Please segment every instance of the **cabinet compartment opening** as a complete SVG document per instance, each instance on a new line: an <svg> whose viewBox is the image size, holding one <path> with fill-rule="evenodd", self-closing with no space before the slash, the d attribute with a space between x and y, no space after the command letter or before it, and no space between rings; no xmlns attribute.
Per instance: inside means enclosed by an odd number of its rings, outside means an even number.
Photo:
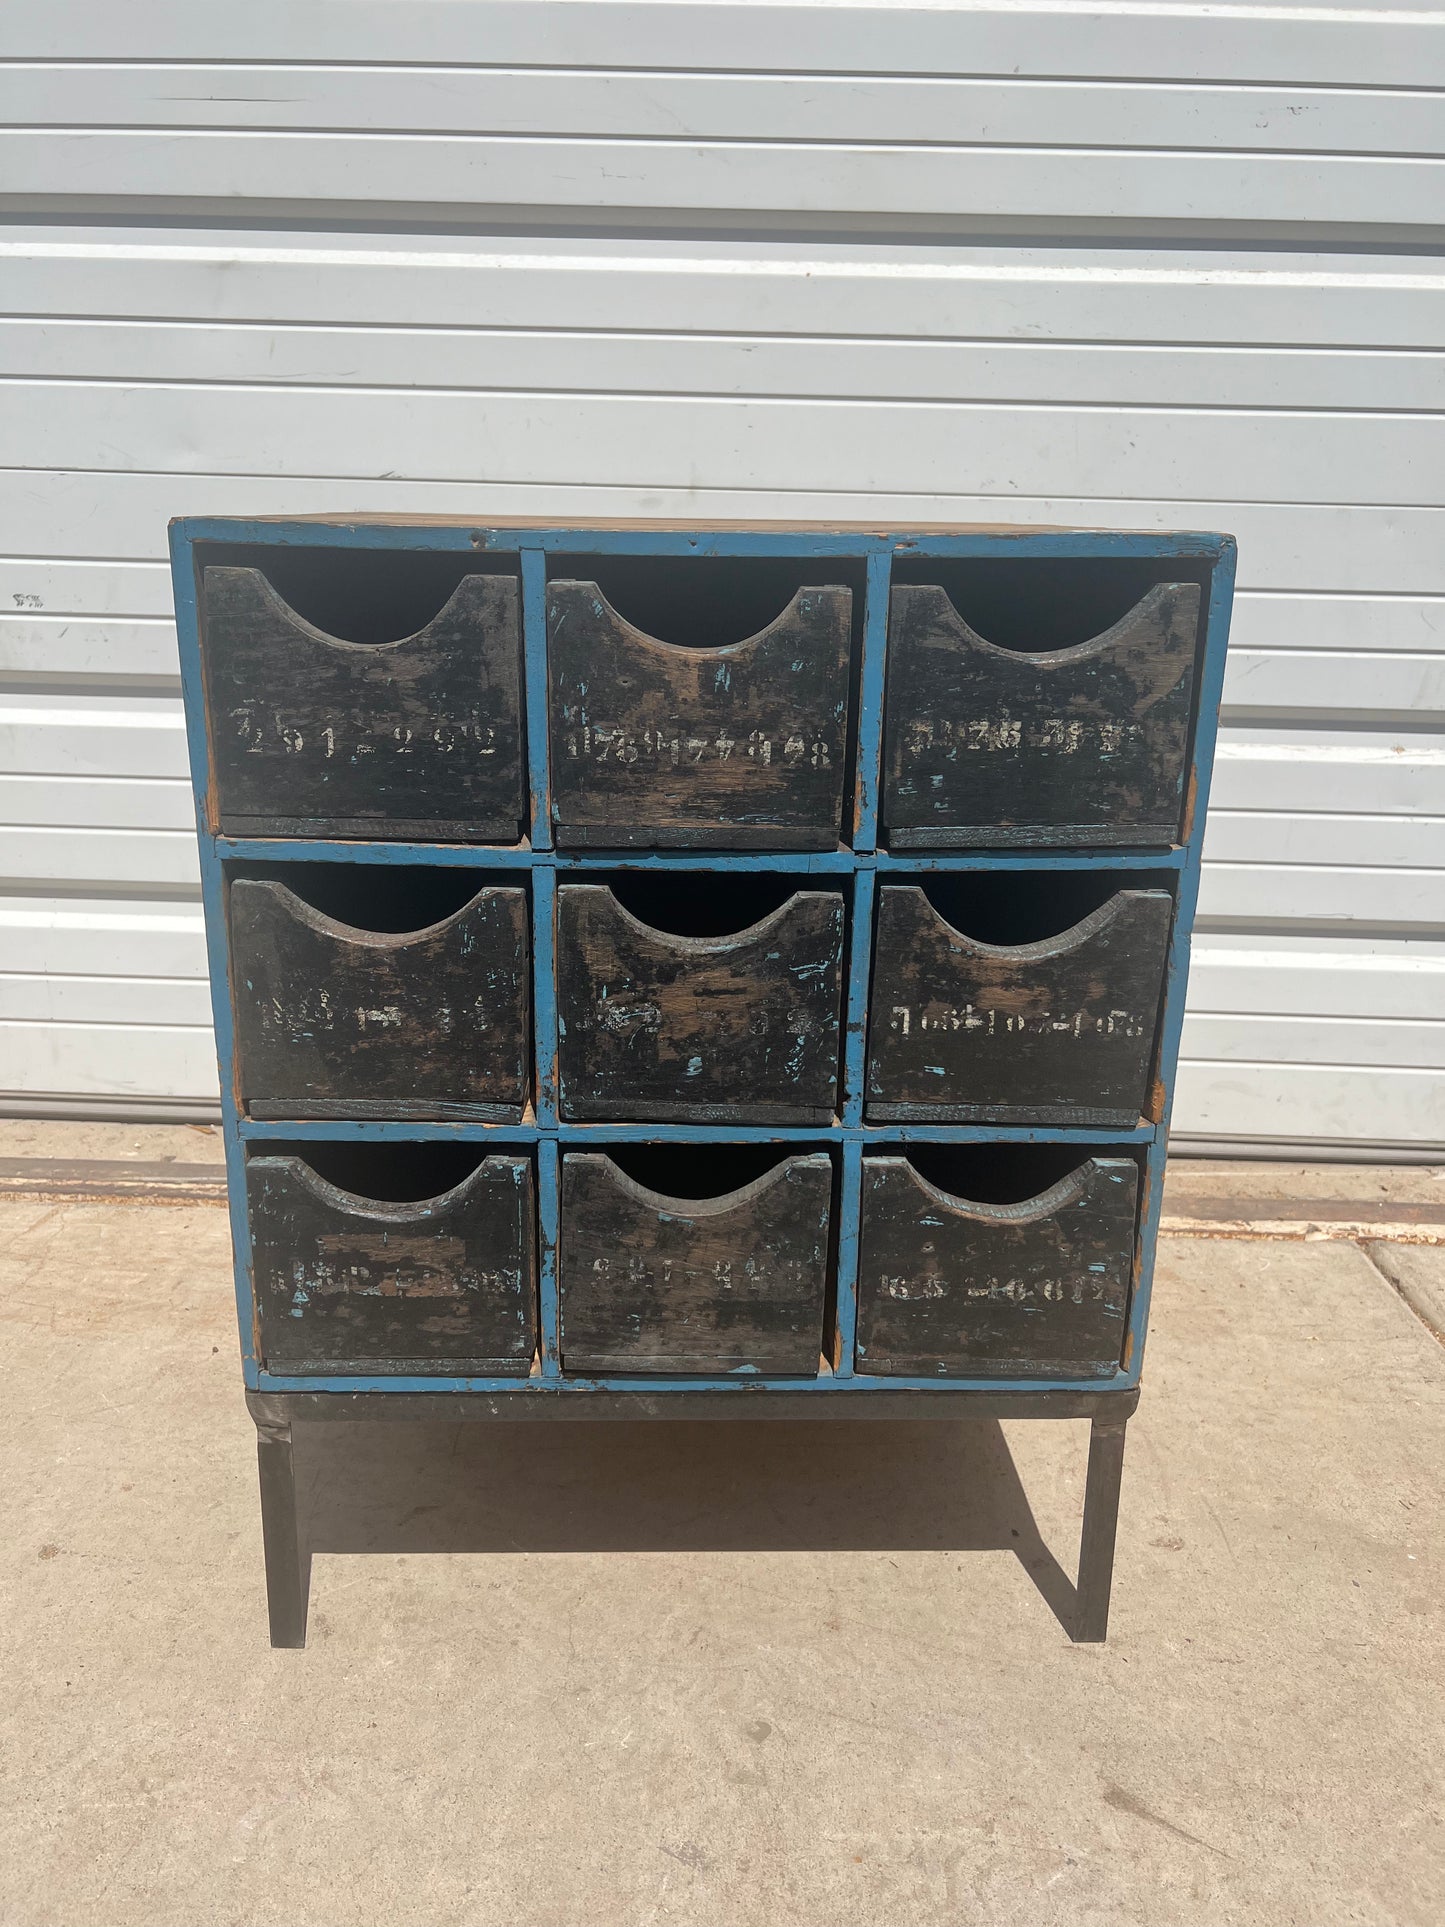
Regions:
<svg viewBox="0 0 1445 1927"><path fill-rule="evenodd" d="M488 1155L529 1156L528 1152L502 1142L481 1144L393 1140L382 1142L304 1139L251 1140L247 1157L295 1157L303 1162L325 1181L359 1198L394 1203L423 1202L448 1192L472 1174Z"/></svg>
<svg viewBox="0 0 1445 1927"><path fill-rule="evenodd" d="M855 658L861 629L865 564L856 558L618 557L566 554L549 559L549 579L594 581L603 597L625 621L652 638L681 647L707 649L734 645L768 628L782 614L799 589L839 585L853 590L852 625Z"/></svg>
<svg viewBox="0 0 1445 1927"><path fill-rule="evenodd" d="M199 565L258 568L279 597L300 617L325 634L351 643L376 646L396 642L425 628L442 611L465 576L482 574L518 576L519 564L516 556L360 548L317 548L274 545L207 544L197 551Z"/></svg>
<svg viewBox="0 0 1445 1927"><path fill-rule="evenodd" d="M567 882L601 883L608 887L622 908L638 920L662 932L680 937L713 938L741 933L778 910L800 891L838 891L846 880L799 875L753 876L728 872L604 873L589 871L567 876Z"/></svg>
<svg viewBox="0 0 1445 1927"><path fill-rule="evenodd" d="M228 872L231 881L262 880L282 884L321 914L359 930L397 934L424 930L453 916L486 887L526 888L525 872L480 870L470 867L347 863L347 861L233 865Z"/></svg>
<svg viewBox="0 0 1445 1927"><path fill-rule="evenodd" d="M1210 564L1190 557L1131 560L1081 557L1028 560L915 558L895 559L892 575L893 584L934 584L944 589L960 618L983 640L1013 652L1036 653L1065 649L1092 640L1129 613L1152 586L1162 582L1194 582L1201 586L1201 622L1206 608Z"/></svg>
<svg viewBox="0 0 1445 1927"><path fill-rule="evenodd" d="M654 1143L641 1145L598 1145L626 1176L647 1189L680 1200L710 1200L728 1195L768 1174L793 1156L812 1154L821 1145L681 1144Z"/></svg>
<svg viewBox="0 0 1445 1927"><path fill-rule="evenodd" d="M1091 1158L1118 1159L1136 1157L1130 1146L1075 1142L1067 1144L1013 1144L945 1145L909 1144L898 1147L879 1147L886 1155L902 1155L929 1184L962 1201L995 1206L1029 1202L1068 1176Z"/></svg>
<svg viewBox="0 0 1445 1927"><path fill-rule="evenodd" d="M1067 932L1123 891L1170 891L1174 880L1170 872L1113 870L1103 871L1028 871L889 876L887 882L914 883L921 887L932 908L961 934L984 944L1012 947L1044 941Z"/></svg>

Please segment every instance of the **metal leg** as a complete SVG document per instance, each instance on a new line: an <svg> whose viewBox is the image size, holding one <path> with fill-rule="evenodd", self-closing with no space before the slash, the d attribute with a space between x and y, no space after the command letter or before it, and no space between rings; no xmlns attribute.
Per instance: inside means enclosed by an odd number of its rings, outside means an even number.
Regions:
<svg viewBox="0 0 1445 1927"><path fill-rule="evenodd" d="M248 1401L257 1426L257 1447L271 1646L278 1648L305 1647L310 1568L310 1551L302 1546L298 1524L291 1418L278 1401L254 1397Z"/></svg>
<svg viewBox="0 0 1445 1927"><path fill-rule="evenodd" d="M1116 1532L1127 1420L1110 1417L1092 1419L1076 1600L1076 1612L1072 1638L1077 1642L1104 1642L1107 1634Z"/></svg>

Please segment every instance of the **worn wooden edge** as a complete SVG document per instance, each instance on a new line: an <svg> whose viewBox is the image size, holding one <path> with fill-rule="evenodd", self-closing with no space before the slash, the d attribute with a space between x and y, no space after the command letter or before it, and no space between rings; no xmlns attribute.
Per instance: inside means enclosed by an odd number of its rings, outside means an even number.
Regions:
<svg viewBox="0 0 1445 1927"><path fill-rule="evenodd" d="M811 854L840 852L841 805L838 823L820 827L781 824L745 825L732 822L718 825L672 826L662 829L603 819L587 823L568 818L554 801L553 826L558 850L650 850L660 852L705 849L745 854L752 851L788 851Z"/></svg>
<svg viewBox="0 0 1445 1927"><path fill-rule="evenodd" d="M833 1159L828 1149L787 1156L745 1185L716 1196L695 1199L660 1193L631 1178L606 1152L565 1152L563 1160L564 1177L568 1167L575 1169L584 1163L596 1165L616 1190L632 1204L648 1212L659 1212L681 1220L724 1217L750 1207L795 1170L832 1170Z"/></svg>
<svg viewBox="0 0 1445 1927"><path fill-rule="evenodd" d="M1064 648L1050 651L1030 651L1011 649L990 641L973 628L942 584L895 583L891 595L920 595L943 601L944 607L933 619L950 629L961 645L999 661L1006 660L1038 669L1063 668L1105 654L1155 619L1158 608L1173 596L1193 594L1197 630L1200 591L1198 583L1163 582L1154 584L1124 615L1102 632Z"/></svg>
<svg viewBox="0 0 1445 1927"><path fill-rule="evenodd" d="M953 826L901 827L886 823L887 795L885 791L885 825L887 846L901 849L946 850L959 847L972 850L1053 849L1068 850L1097 845L1123 850L1138 848L1142 853L1175 846L1180 829L1177 816L1166 823L1023 825L1009 827L969 825Z"/></svg>
<svg viewBox="0 0 1445 1927"><path fill-rule="evenodd" d="M689 936L651 924L630 912L606 883L558 881L558 915L584 895L611 915L640 942L668 957L700 958L725 955L731 951L756 946L770 939L782 926L794 920L815 898L836 906L840 928L846 913L846 899L841 889L799 887L782 904L755 921L735 931L709 936Z"/></svg>
<svg viewBox="0 0 1445 1927"><path fill-rule="evenodd" d="M284 1098L247 1098L244 1107L245 1115L260 1122L279 1122L293 1119L299 1122L330 1121L471 1122L521 1126L525 1120L526 1107L522 1104L474 1104L433 1101L424 1098L375 1100L355 1099L315 1100Z"/></svg>
<svg viewBox="0 0 1445 1927"><path fill-rule="evenodd" d="M936 1351L922 1354L861 1352L869 1374L885 1377L998 1377L1079 1379L1094 1376L1107 1378L1119 1370L1118 1352L1106 1359L1085 1361L999 1359L994 1357L971 1356L962 1352L942 1354Z"/></svg>
<svg viewBox="0 0 1445 1927"><path fill-rule="evenodd" d="M287 884L272 878L259 878L243 874L233 876L230 883L232 897L238 889L246 893L264 893L278 911L325 939L346 943L352 947L394 951L428 940L463 921L478 905L491 898L516 898L525 910L527 895L526 882L488 883L478 888L473 895L453 912L429 924L398 931L379 930L362 925L352 924L323 912ZM521 968L526 969L525 948Z"/></svg>
<svg viewBox="0 0 1445 1927"><path fill-rule="evenodd" d="M868 1099L865 1112L866 1121L885 1124L902 1122L935 1123L977 1123L1050 1126L1071 1125L1101 1129L1125 1129L1143 1126L1148 1123L1135 1111L1091 1109L1068 1105L1032 1106L892 1103Z"/></svg>
<svg viewBox="0 0 1445 1927"><path fill-rule="evenodd" d="M397 528L468 532L477 539L492 530L552 535L571 540L591 532L627 534L677 533L695 544L714 534L755 533L790 538L796 533L854 535L906 545L914 538L965 536L1020 538L1063 535L1091 539L1085 554L1097 554L1100 537L1112 547L1140 542L1165 554L1177 546L1183 553L1215 555L1226 544L1233 546L1233 536L1194 530L1122 529L1071 524L926 522L896 526L877 520L793 520L774 517L706 520L659 517L587 517L559 524L555 517L489 515L484 517L417 511L338 510L231 517L212 517L195 513L172 517L168 526L190 541L238 540L234 530L246 526L293 527L316 534L322 543L328 530ZM204 532L219 527L227 529L225 538Z"/></svg>
<svg viewBox="0 0 1445 1927"><path fill-rule="evenodd" d="M663 1101L639 1101L613 1102L572 1098L563 1083L559 1108L562 1121L573 1123L674 1123L726 1125L744 1123L762 1127L771 1124L797 1129L813 1128L830 1132L839 1128L836 1111L817 1108L762 1104L715 1103L711 1104Z"/></svg>
<svg viewBox="0 0 1445 1927"><path fill-rule="evenodd" d="M524 1188L532 1182L532 1164L529 1155L500 1152L486 1153L473 1170L449 1189L422 1200L386 1200L353 1193L326 1180L307 1161L296 1155L264 1151L250 1155L245 1164L248 1197L252 1172L266 1175L262 1167L269 1165L285 1170L289 1178L329 1209L348 1217L392 1224L410 1224L444 1218L467 1202L471 1194L496 1181L502 1167L522 1175Z"/></svg>
<svg viewBox="0 0 1445 1927"><path fill-rule="evenodd" d="M1055 961L1080 949L1121 917L1135 901L1161 899L1172 905L1172 895L1166 890L1127 889L1115 891L1105 902L1073 924L1048 937L1016 945L994 945L974 937L945 918L930 899L925 885L916 881L894 883L885 881L880 887L880 914L884 895L905 895L918 899L936 931L952 946L968 955L989 958L1001 958L1022 963L1042 960ZM1168 933L1166 928L1158 959L1162 981Z"/></svg>
<svg viewBox="0 0 1445 1927"><path fill-rule="evenodd" d="M423 642L468 592L472 580L507 583L518 588L516 578L501 573L476 571L473 576L464 576L431 618L416 630L404 636L379 643L360 643L321 629L299 613L279 593L260 566L209 563L201 561L203 611L207 620L213 619L205 581L212 573L243 576L272 614L285 623L299 638L337 652L375 661Z"/></svg>
<svg viewBox="0 0 1445 1927"><path fill-rule="evenodd" d="M267 1356L265 1368L280 1375L309 1376L342 1375L355 1376L416 1375L434 1376L453 1373L459 1376L486 1376L527 1378L531 1373L534 1353L497 1358L474 1357L326 1358L281 1354L271 1350Z"/></svg>
<svg viewBox="0 0 1445 1927"><path fill-rule="evenodd" d="M219 814L218 837L245 840L272 838L285 842L296 838L316 841L351 840L367 843L432 843L459 844L483 853L489 848L515 852L527 850L521 813L504 816L462 819L409 819L384 816L328 818L246 814L222 809ZM285 860L286 848L278 846L276 857Z"/></svg>
<svg viewBox="0 0 1445 1927"><path fill-rule="evenodd" d="M800 1365L796 1356L765 1357L756 1352L707 1354L695 1352L638 1356L620 1352L580 1352L564 1344L562 1359L563 1376L654 1375L661 1377L714 1376L728 1374L788 1377L803 1381L818 1377L816 1347L811 1350L808 1365Z"/></svg>
<svg viewBox="0 0 1445 1927"><path fill-rule="evenodd" d="M556 591L564 589L578 592L600 605L606 619L615 626L618 641L624 646L662 655L673 660L729 661L758 649L790 620L805 594L827 594L847 598L851 617L853 590L846 584L826 583L799 585L776 616L756 632L728 644L705 646L671 642L641 629L621 614L593 580L576 577L551 577L547 584L547 628L549 644L553 635L553 613L550 600ZM554 707L559 693L555 681L551 693ZM846 679L846 654L840 665Z"/></svg>
<svg viewBox="0 0 1445 1927"><path fill-rule="evenodd" d="M864 1174L885 1168L903 1173L931 1207L953 1216L985 1223L1019 1225L1042 1221L1090 1193L1100 1176L1127 1167L1136 1179L1136 1201L1140 1166L1133 1158L1092 1156L1082 1160L1078 1166L1050 1186L1031 1197L1007 1205L974 1200L944 1190L927 1179L905 1155L865 1156Z"/></svg>

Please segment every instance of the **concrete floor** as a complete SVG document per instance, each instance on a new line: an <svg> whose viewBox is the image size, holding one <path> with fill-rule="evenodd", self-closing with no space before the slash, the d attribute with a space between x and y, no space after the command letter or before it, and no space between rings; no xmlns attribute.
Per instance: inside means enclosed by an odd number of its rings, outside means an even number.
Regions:
<svg viewBox="0 0 1445 1927"><path fill-rule="evenodd" d="M1356 1243L1165 1241L1142 1407L1130 1429L1111 1643L1074 1648L1061 1631L1076 1540L1085 1437L1075 1424L328 1428L299 1447L315 1555L310 1650L274 1654L266 1644L252 1433L238 1390L224 1211L210 1206L0 1203L0 1665L0 1923L12 1927L665 1927L1052 1927L1438 1926L1445 1914L1442 1586L1445 1350ZM1439 1249L1411 1256L1418 1274L1445 1263Z"/></svg>

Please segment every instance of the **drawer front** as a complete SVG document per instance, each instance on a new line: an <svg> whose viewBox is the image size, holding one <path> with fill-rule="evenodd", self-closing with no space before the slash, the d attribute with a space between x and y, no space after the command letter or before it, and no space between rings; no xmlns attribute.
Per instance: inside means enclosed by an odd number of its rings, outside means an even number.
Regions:
<svg viewBox="0 0 1445 1927"><path fill-rule="evenodd" d="M813 1377L818 1371L829 1263L833 1163L822 1153L790 1157L764 1176L724 1197L698 1201L667 1196L638 1185L604 1154L581 1153L564 1156L558 1265L563 1366L568 1373L719 1373L743 1370Z"/></svg>
<svg viewBox="0 0 1445 1927"><path fill-rule="evenodd" d="M421 931L392 934L352 928L323 915L281 883L237 877L229 891L232 987L241 1104L257 1118L441 1118L520 1119L529 1091L529 948L526 892L519 888L485 888L447 920Z"/></svg>
<svg viewBox="0 0 1445 1927"><path fill-rule="evenodd" d="M330 637L303 620L281 600L258 569L212 566L203 572L202 641L214 782L220 830L235 834L293 834L517 841L522 815L519 587L511 576L466 576L436 618L416 634L393 643L361 645Z"/></svg>
<svg viewBox="0 0 1445 1927"><path fill-rule="evenodd" d="M1132 1160L1095 1158L1031 1201L1003 1206L971 1203L931 1186L903 1157L873 1157L864 1160L857 1326L858 1370L882 1375L1027 1376L1107 1376L1118 1368L1123 1344L1132 1271L1139 1182L1138 1168Z"/></svg>
<svg viewBox="0 0 1445 1927"><path fill-rule="evenodd" d="M870 1014L867 1106L870 1119L1133 1125L1151 1105L1149 1084L1169 942L1172 900L1166 892L1122 891L1068 932L1044 942L997 947L974 941L941 918L918 886L884 887L879 894Z"/></svg>
<svg viewBox="0 0 1445 1927"><path fill-rule="evenodd" d="M901 847L1171 844L1179 834L1193 690L1200 592L1194 583L1157 584L1114 628L1074 648L1035 655L999 648L976 635L939 586L902 584L891 591L883 813L891 844Z"/></svg>
<svg viewBox="0 0 1445 1927"><path fill-rule="evenodd" d="M298 1157L256 1156L246 1166L247 1195L261 1351L266 1369L281 1373L445 1371L526 1376L536 1345L535 1195L530 1161L518 1156L488 1156L466 1180L437 1198L412 1204L358 1198L327 1183Z"/></svg>
<svg viewBox="0 0 1445 1927"><path fill-rule="evenodd" d="M733 938L696 938L658 931L632 917L606 887L564 885L558 892L559 1075L562 1111L569 1118L830 1123L836 1108L844 925L844 898L836 892L798 892L769 917Z"/></svg>
<svg viewBox="0 0 1445 1927"><path fill-rule="evenodd" d="M590 582L557 581L547 591L552 776L556 838L563 847L708 847L832 849L841 835L847 748L852 597L845 587L803 588L767 630L723 648L690 648L652 639L623 620Z"/></svg>

